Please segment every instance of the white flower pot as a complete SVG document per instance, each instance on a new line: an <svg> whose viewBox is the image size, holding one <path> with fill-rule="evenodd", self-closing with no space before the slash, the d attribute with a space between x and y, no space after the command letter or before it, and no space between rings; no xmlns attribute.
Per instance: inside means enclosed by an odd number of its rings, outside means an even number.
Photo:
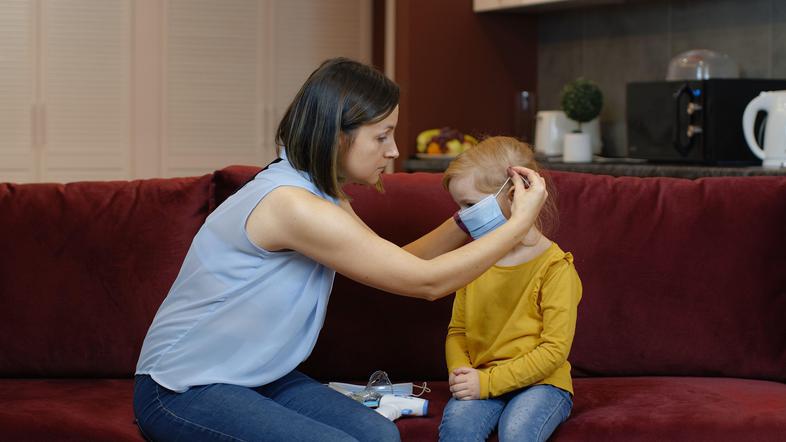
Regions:
<svg viewBox="0 0 786 442"><path fill-rule="evenodd" d="M563 162L591 162L593 153L590 133L569 133L564 135L563 158Z"/></svg>

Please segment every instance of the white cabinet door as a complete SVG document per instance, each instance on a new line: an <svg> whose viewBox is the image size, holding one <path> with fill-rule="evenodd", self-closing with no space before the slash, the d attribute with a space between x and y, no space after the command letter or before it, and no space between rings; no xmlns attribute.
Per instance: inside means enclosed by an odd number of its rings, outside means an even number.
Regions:
<svg viewBox="0 0 786 442"><path fill-rule="evenodd" d="M130 178L130 69L131 65L130 0L50 0L42 2L40 70L41 91L39 99L43 106L43 140L41 179L45 181L59 181L118 179Z"/></svg>
<svg viewBox="0 0 786 442"><path fill-rule="evenodd" d="M0 0L0 182L61 181L122 179L203 174L233 164L265 164L275 158L274 132L281 116L307 75L324 59L341 55L367 62L371 60L371 0L71 0Z"/></svg>
<svg viewBox="0 0 786 442"><path fill-rule="evenodd" d="M33 3L29 0L3 0L0 4L0 182L25 182L34 181L37 175L36 151L34 145L33 121L38 111L35 105L35 85L33 81L33 62L35 58L35 43L31 25L34 14Z"/></svg>
<svg viewBox="0 0 786 442"><path fill-rule="evenodd" d="M265 165L275 158L275 130L287 107L308 75L325 59L344 55L368 63L371 57L371 0L365 0L221 0L169 0L166 10L165 116L163 152L164 176L179 176L206 173L233 164Z"/></svg>
<svg viewBox="0 0 786 442"><path fill-rule="evenodd" d="M130 0L2 0L0 8L0 181L69 181L95 179L117 179L129 177L129 134Z"/></svg>
<svg viewBox="0 0 786 442"><path fill-rule="evenodd" d="M260 72L260 44L261 28L259 18L260 3L255 0L169 0L167 9L165 101L164 176L180 176L207 173L229 164L257 164L262 156L259 106Z"/></svg>
<svg viewBox="0 0 786 442"><path fill-rule="evenodd" d="M286 2L271 1L273 8L269 16L272 21L272 52L269 57L269 73L275 86L272 91L273 116L276 123L280 120L294 96L308 76L322 61L332 57L343 56L366 63L371 62L371 2L364 0L335 0L328 2L316 2L312 0L290 0Z"/></svg>

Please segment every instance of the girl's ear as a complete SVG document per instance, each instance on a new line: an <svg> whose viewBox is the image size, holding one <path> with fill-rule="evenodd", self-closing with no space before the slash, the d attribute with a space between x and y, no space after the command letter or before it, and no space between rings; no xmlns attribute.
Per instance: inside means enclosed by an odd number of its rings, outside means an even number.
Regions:
<svg viewBox="0 0 786 442"><path fill-rule="evenodd" d="M512 203L513 199L513 196L515 192L515 188L512 184L508 190L507 189L506 195L509 202Z"/></svg>

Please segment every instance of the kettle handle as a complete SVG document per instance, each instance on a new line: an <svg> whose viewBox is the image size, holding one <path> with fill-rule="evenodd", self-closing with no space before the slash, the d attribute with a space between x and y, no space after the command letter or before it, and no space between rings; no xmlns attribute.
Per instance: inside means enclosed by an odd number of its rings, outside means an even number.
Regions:
<svg viewBox="0 0 786 442"><path fill-rule="evenodd" d="M744 111L742 120L743 132L746 141L752 153L756 155L760 159L764 160L765 154L762 148L758 143L753 132L755 119L759 111L766 111L770 106L772 102L772 95L763 92L749 102Z"/></svg>

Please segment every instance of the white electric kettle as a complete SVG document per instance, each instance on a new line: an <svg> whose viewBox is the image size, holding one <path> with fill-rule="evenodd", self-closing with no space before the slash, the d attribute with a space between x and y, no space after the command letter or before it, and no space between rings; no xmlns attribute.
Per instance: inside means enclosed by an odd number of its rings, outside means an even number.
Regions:
<svg viewBox="0 0 786 442"><path fill-rule="evenodd" d="M535 140L535 150L546 156L561 156L563 153L563 145L564 135L578 129L578 123L568 118L563 111L553 110L538 111L536 115ZM582 130L590 135L593 152L595 154L601 154L602 143L600 135L600 130L599 119L597 118L589 122L582 124Z"/></svg>
<svg viewBox="0 0 786 442"><path fill-rule="evenodd" d="M786 90L782 91L768 91L762 92L748 104L743 114L742 122L745 139L750 149L758 158L763 159L763 167L786 167ZM763 145L760 147L754 134L754 122L759 111L766 111L767 115Z"/></svg>

